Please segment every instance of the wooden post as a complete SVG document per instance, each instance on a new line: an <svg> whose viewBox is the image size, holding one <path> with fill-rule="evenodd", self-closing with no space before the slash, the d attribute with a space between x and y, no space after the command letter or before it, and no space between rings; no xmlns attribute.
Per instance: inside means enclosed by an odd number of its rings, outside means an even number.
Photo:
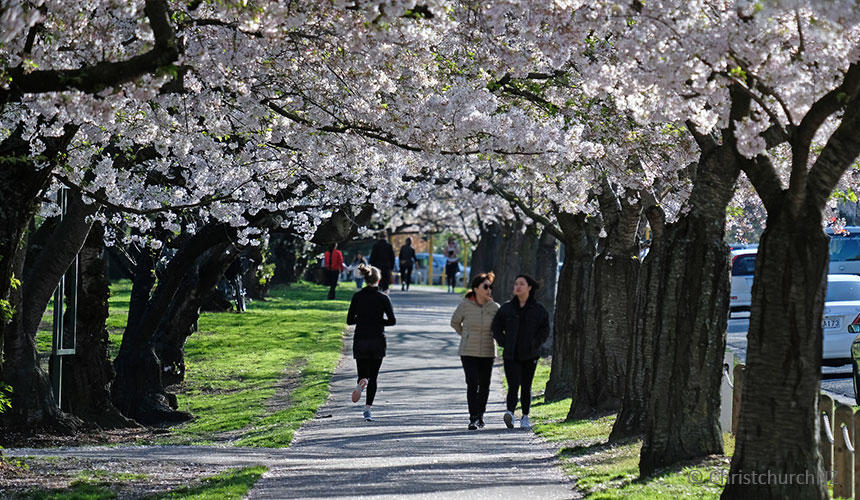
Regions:
<svg viewBox="0 0 860 500"><path fill-rule="evenodd" d="M853 470L854 486L854 490L855 494L860 491L860 460L856 460L856 444L852 441L852 443L855 447L854 472ZM855 433L851 436L854 441L854 436L858 436L857 430L860 429L860 412L854 414L853 419Z"/></svg>
<svg viewBox="0 0 860 500"><path fill-rule="evenodd" d="M469 253L468 248L468 244L465 250L464 248L463 256L464 260L463 281L463 287L469 290L469 274L466 269L468 266Z"/></svg>
<svg viewBox="0 0 860 500"><path fill-rule="evenodd" d="M433 285L433 254L434 250L433 243L433 235L431 232L428 237L429 241L428 262L428 267L427 271L428 275L428 285Z"/></svg>
<svg viewBox="0 0 860 500"><path fill-rule="evenodd" d="M835 473L833 488L833 496L841 498L853 498L853 489L854 455L849 449L849 445L853 445L853 439L854 431L853 426L854 418L853 409L849 406L839 404L836 409L834 421L834 457L833 461ZM850 443L846 443L844 436L843 427L847 429Z"/></svg>
<svg viewBox="0 0 860 500"><path fill-rule="evenodd" d="M830 442L826 428L829 427L830 432L830 436L833 436L834 408L834 403L832 398L822 393L819 397L820 438L820 449L823 460L823 468L826 474L832 474L833 470L833 452L834 444ZM827 419L822 418L826 415Z"/></svg>
<svg viewBox="0 0 860 500"><path fill-rule="evenodd" d="M732 412L732 423L731 430L733 435L737 435L739 418L741 407L741 397L745 364L739 364L734 366L733 373L733 383L734 387L733 391Z"/></svg>

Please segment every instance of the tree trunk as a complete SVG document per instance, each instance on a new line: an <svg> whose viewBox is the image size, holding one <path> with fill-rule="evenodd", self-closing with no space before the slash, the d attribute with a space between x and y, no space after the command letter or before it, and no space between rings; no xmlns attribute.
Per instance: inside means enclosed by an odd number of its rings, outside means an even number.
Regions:
<svg viewBox="0 0 860 500"><path fill-rule="evenodd" d="M538 233L537 226L533 224L524 228L522 220L518 218L504 224L501 236L495 271L494 300L501 303L510 299L513 295L513 284L517 275L526 274L535 277L536 260L538 241Z"/></svg>
<svg viewBox="0 0 860 500"><path fill-rule="evenodd" d="M558 284L555 309L551 372L545 390L544 396L546 401L557 401L573 396L575 366L575 342L585 330L585 321L589 307L587 290L592 279L598 229L595 224L589 222L584 214L574 215L559 212L556 216L563 234L566 238L564 242L564 258Z"/></svg>
<svg viewBox="0 0 860 500"><path fill-rule="evenodd" d="M588 288L588 302L590 306L585 317L587 327L576 337L574 392L568 419L582 419L619 410L625 392L628 354L633 328L633 307L639 268L638 224L641 217L640 203L631 204L627 202L628 197L617 197L607 180L599 196L603 225L607 235L603 243L603 249L594 261L593 277Z"/></svg>
<svg viewBox="0 0 860 500"><path fill-rule="evenodd" d="M646 312L654 311L656 318L646 318L646 327L653 325L654 331L646 330L644 342L653 344L653 376L646 382L645 392L648 396L643 444L640 457L640 473L649 474L661 467L685 460L723 452L723 444L719 422L721 382L730 285L728 248L724 241L726 208L732 196L739 170L736 158L729 147L716 145L714 140L698 136L703 151L695 175L693 190L688 201L690 210L666 228L665 245L651 250L660 261L656 285L652 283ZM732 129L723 132L723 144L734 141Z"/></svg>
<svg viewBox="0 0 860 500"><path fill-rule="evenodd" d="M216 245L230 242L235 231L223 224L211 224L205 226L189 239L170 261L161 276L157 287L141 310L140 306L143 302L149 273L139 272L142 285L140 293L133 289L128 324L124 333L120 351L114 362L116 377L111 388L111 394L114 405L124 414L145 425L188 420L192 417L189 413L178 411L175 396L164 391L162 379L163 367L155 351L153 342L157 330L161 323L164 310L168 311L184 278L195 262L204 252Z"/></svg>
<svg viewBox="0 0 860 500"><path fill-rule="evenodd" d="M496 270L496 258L498 254L501 238L501 232L500 225L496 223L481 224L480 238L471 257L471 269L469 282L478 274Z"/></svg>
<svg viewBox="0 0 860 500"><path fill-rule="evenodd" d="M828 240L822 230L820 211L811 209L799 220L787 217L771 216L759 244L753 288L745 376L736 446L731 473L760 473L777 472L781 474L816 474L816 480L802 486L773 484L757 485L727 484L723 498L827 498L826 487L817 474L822 470L821 457L817 451L820 426L816 395L820 392L820 365L822 346L822 322L828 258ZM783 382L777 383L748 383L762 380Z"/></svg>
<svg viewBox="0 0 860 500"><path fill-rule="evenodd" d="M79 255L79 276L77 304L76 354L64 357L62 409L85 421L95 423L102 428L110 429L134 426L134 422L124 417L113 405L110 400L109 386L114 376L114 372L108 353L109 338L105 323L109 314L108 306L109 284L105 276L104 261L104 228L100 224L93 227ZM71 321L71 311L67 311L65 321L68 326Z"/></svg>
<svg viewBox="0 0 860 500"><path fill-rule="evenodd" d="M4 413L4 417L16 426L24 428L49 428L62 431L74 429L80 422L59 410L47 376L39 365L35 342L36 335L41 318L60 279L84 243L92 223L89 217L97 211L97 205L84 204L79 195L70 195L67 214L57 226L53 237L35 259L27 278L15 291L13 303L17 309L11 322L4 327L5 344L3 374L4 381L13 387L12 400L12 409ZM23 267L20 263L15 271L17 277L22 275ZM9 256L16 260L21 257L17 250Z"/></svg>
<svg viewBox="0 0 860 500"><path fill-rule="evenodd" d="M758 250L753 288L744 386L735 452L729 477L740 479L725 486L723 498L747 497L766 498L827 498L828 493L819 448L820 415L818 409L822 347L822 323L829 255L828 240L822 232L822 212L839 180L860 155L860 63L854 61L845 73L841 84L815 102L790 135L792 166L788 189L773 181L777 174L764 155L744 163L744 169L763 201L768 213L767 222ZM841 120L809 167L813 141L822 124L841 113ZM741 487L743 478L755 473L766 473L769 480ZM799 478L796 483L788 484L792 477Z"/></svg>
<svg viewBox="0 0 860 500"><path fill-rule="evenodd" d="M659 278L664 272L665 223L663 210L655 205L647 209L646 213L652 232L650 250L641 265L634 302L634 323L633 334L628 354L627 379L621 410L618 415L609 438L610 443L618 442L642 435L645 431L645 419L647 403L646 382L652 378L653 352L653 333L658 327L659 320L656 309L659 303L660 282Z"/></svg>
<svg viewBox="0 0 860 500"><path fill-rule="evenodd" d="M551 320L550 329L550 337L544 345L544 349L551 350L553 329L552 321L554 317L558 269L558 262L557 239L545 228L541 233L538 243L535 260L535 279L541 284L536 294L537 301L545 307Z"/></svg>
<svg viewBox="0 0 860 500"><path fill-rule="evenodd" d="M187 339L196 330L202 304L208 299L227 268L237 256L238 250L233 244L220 244L215 246L200 257L192 270L188 272L161 323L154 337L154 348L162 366L162 385L166 387L183 381L185 372L184 355L184 346Z"/></svg>

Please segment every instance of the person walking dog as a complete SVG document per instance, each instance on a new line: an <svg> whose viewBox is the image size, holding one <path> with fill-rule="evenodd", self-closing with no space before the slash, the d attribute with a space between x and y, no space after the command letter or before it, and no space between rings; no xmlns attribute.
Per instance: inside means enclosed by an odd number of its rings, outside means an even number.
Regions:
<svg viewBox="0 0 860 500"><path fill-rule="evenodd" d="M474 430L485 427L483 417L485 412L488 398L492 369L496 348L491 327L493 320L500 306L492 299L493 273L480 273L470 282L470 290L455 310L451 318L451 326L461 337L459 348L459 353L465 374L469 415L468 430Z"/></svg>
<svg viewBox="0 0 860 500"><path fill-rule="evenodd" d="M355 325L353 345L353 355L357 365L358 383L352 394L352 403L358 402L362 393L366 388L365 408L363 414L365 421L373 421L371 410L377 389L377 379L382 362L386 354L386 340L383 327L396 325L396 320L389 297L378 289L381 273L378 268L362 264L358 268L367 285L353 295L347 314L347 325Z"/></svg>
<svg viewBox="0 0 860 500"><path fill-rule="evenodd" d="M524 429L530 429L531 425L528 417L531 403L531 388L542 345L549 337L549 315L545 308L535 300L534 295L540 285L528 275L520 274L515 279L512 298L501 306L492 323L493 338L503 347L504 370L508 386L506 402L507 408L503 418L507 428L513 428L514 416L519 392L522 411L520 427Z"/></svg>

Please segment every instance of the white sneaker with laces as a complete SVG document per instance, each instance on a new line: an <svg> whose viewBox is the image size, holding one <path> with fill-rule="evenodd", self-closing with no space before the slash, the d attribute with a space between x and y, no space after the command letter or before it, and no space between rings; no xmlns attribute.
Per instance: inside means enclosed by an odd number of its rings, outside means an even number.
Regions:
<svg viewBox="0 0 860 500"><path fill-rule="evenodd" d="M363 377L358 383L356 387L352 393L351 399L353 403L358 402L361 397L362 393L368 384L368 379Z"/></svg>
<svg viewBox="0 0 860 500"><path fill-rule="evenodd" d="M526 414L521 418L520 423L520 427L521 429L530 430L531 426L529 418Z"/></svg>
<svg viewBox="0 0 860 500"><path fill-rule="evenodd" d="M365 409L363 413L363 418L364 416L365 421L371 422L374 421L373 416L372 418L371 410L369 409Z"/></svg>

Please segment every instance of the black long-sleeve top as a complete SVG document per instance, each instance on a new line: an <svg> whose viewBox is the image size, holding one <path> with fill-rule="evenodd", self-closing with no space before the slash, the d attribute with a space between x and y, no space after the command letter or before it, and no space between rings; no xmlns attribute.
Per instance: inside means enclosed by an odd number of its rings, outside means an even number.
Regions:
<svg viewBox="0 0 860 500"><path fill-rule="evenodd" d="M397 323L389 297L379 291L377 287L367 286L353 295L347 315L347 325L356 325L353 343L353 354L355 358L381 358L385 356L386 344L384 333L384 326L392 326Z"/></svg>
<svg viewBox="0 0 860 500"><path fill-rule="evenodd" d="M395 255L392 245L385 240L378 240L372 248L369 260L370 264L382 270L391 270L394 268L395 260Z"/></svg>

